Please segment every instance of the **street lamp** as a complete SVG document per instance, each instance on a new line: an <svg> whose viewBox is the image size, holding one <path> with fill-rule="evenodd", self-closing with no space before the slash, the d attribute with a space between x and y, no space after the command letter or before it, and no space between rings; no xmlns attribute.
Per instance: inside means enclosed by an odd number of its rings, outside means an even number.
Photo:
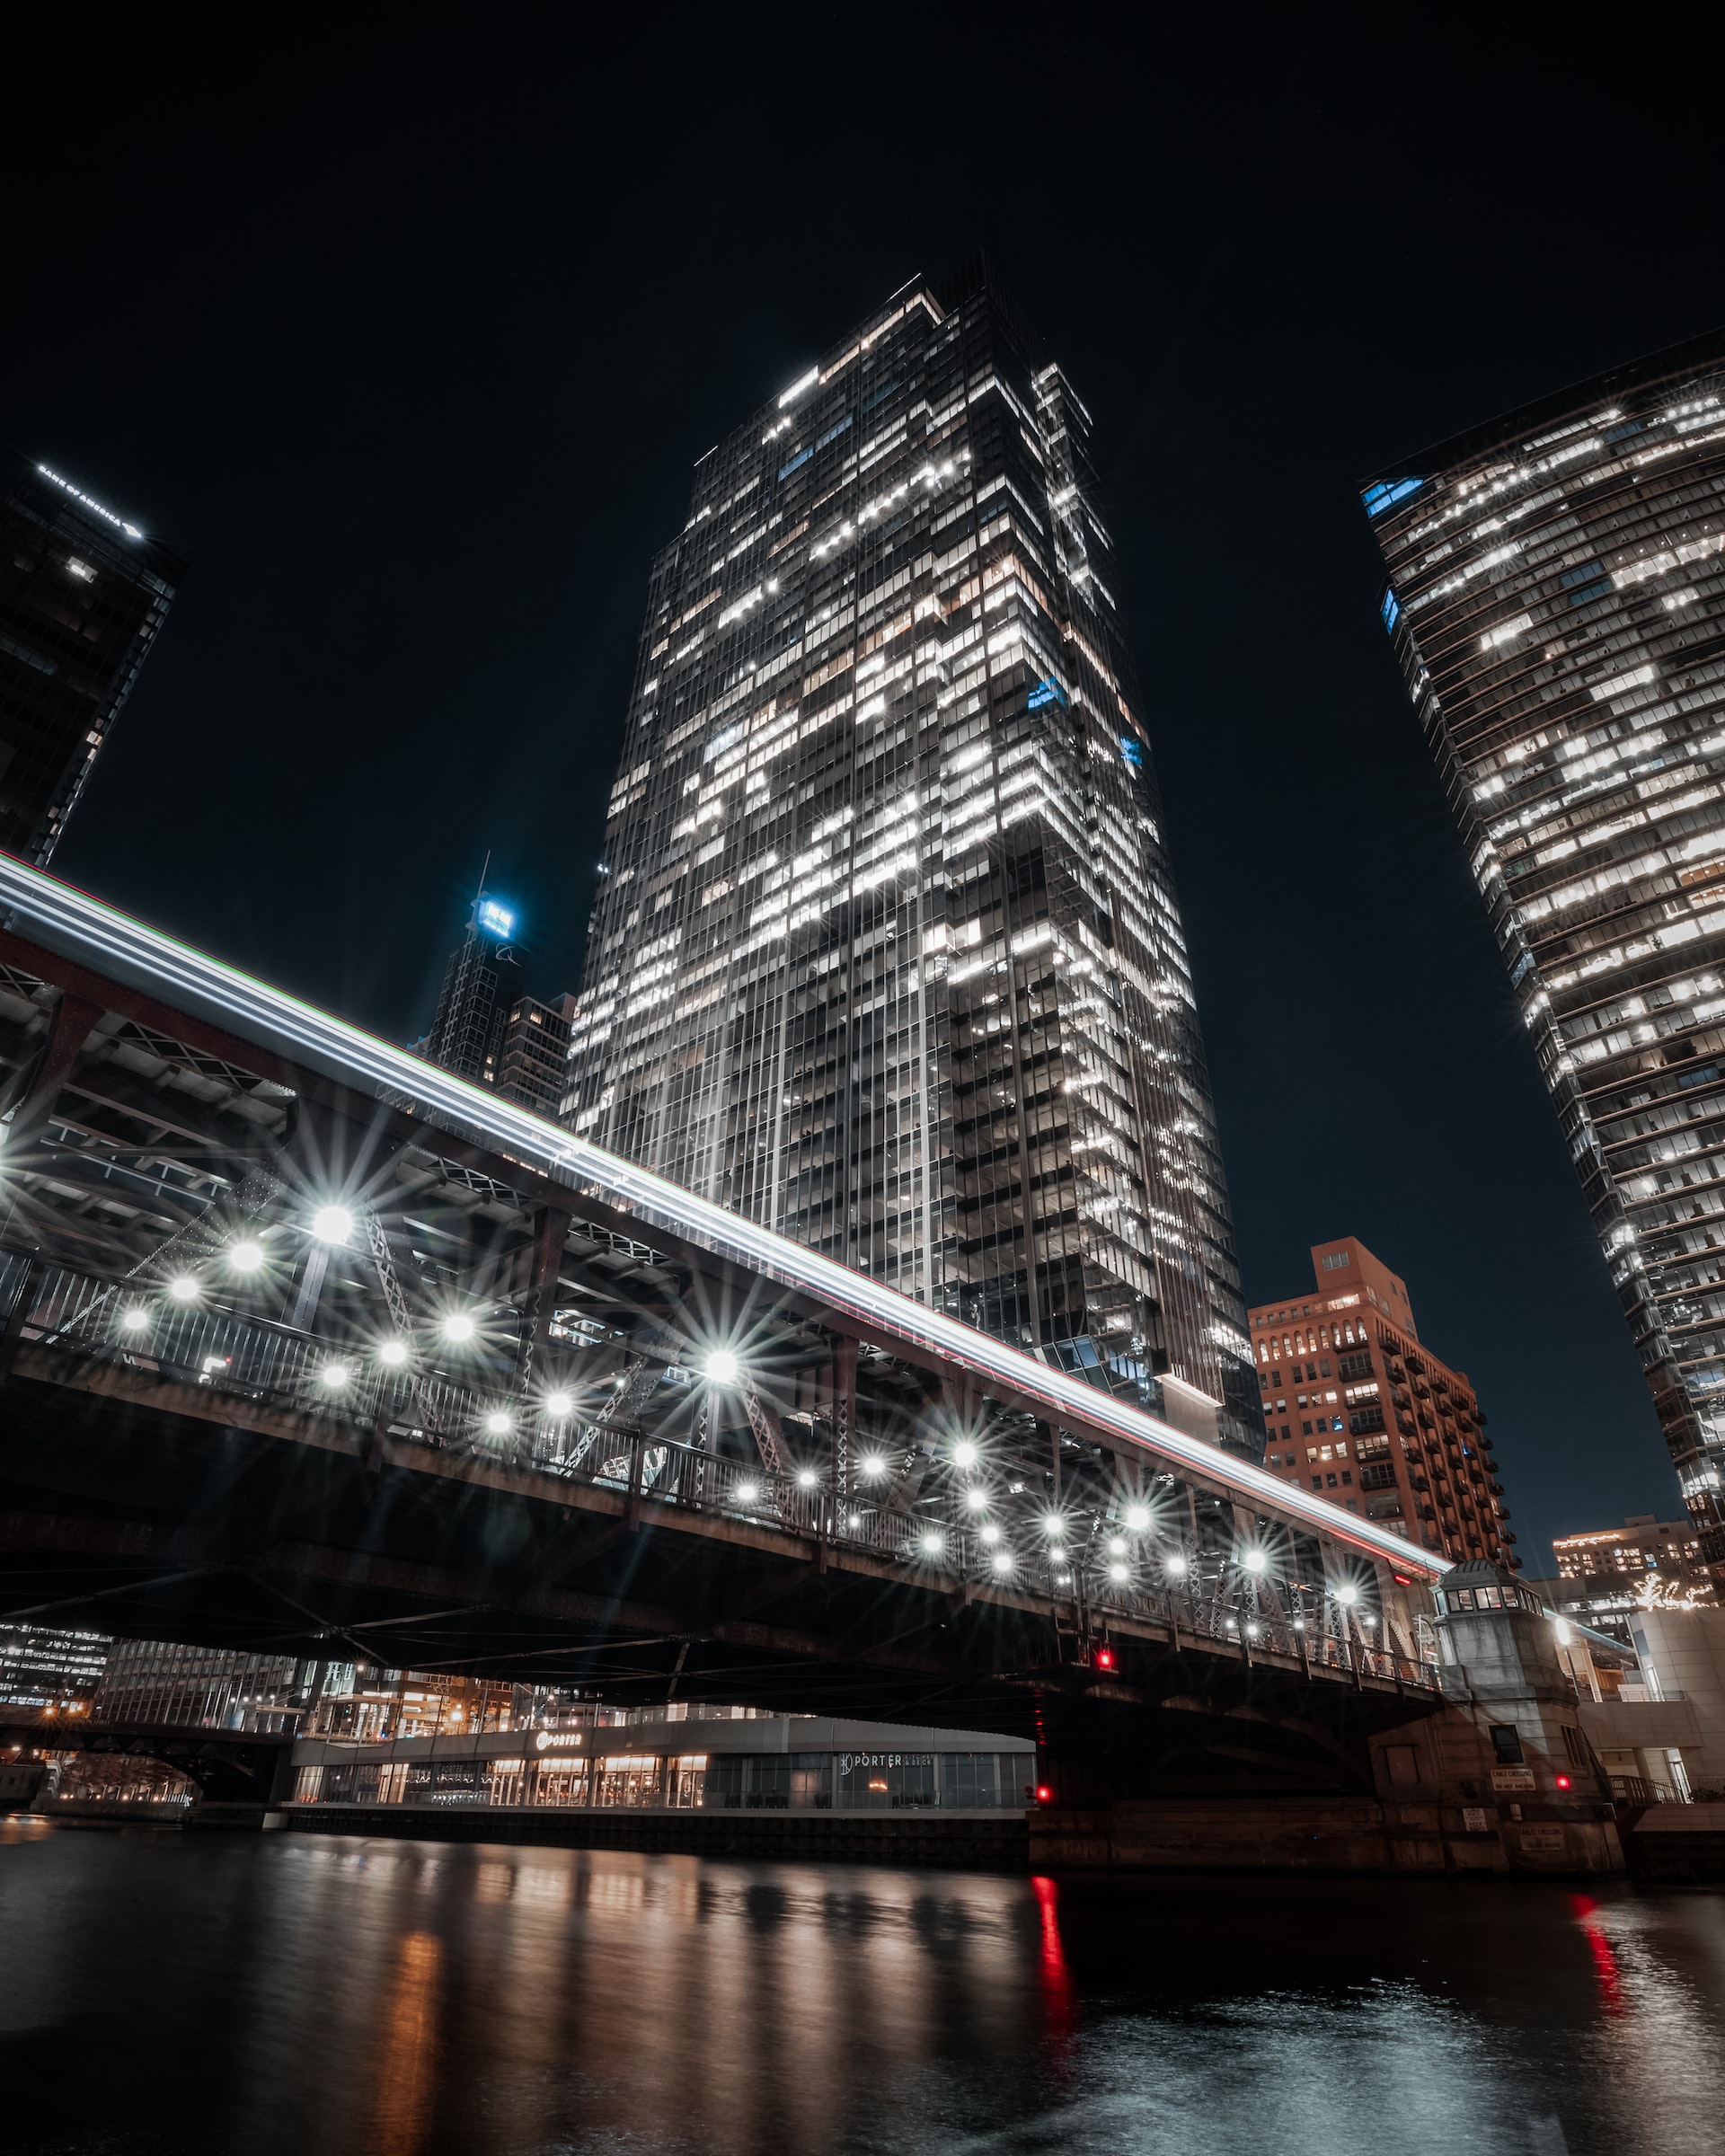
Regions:
<svg viewBox="0 0 1725 2156"><path fill-rule="evenodd" d="M333 1246L345 1247L349 1241L354 1227L353 1216L348 1209L338 1205L325 1205L314 1213L311 1224L311 1233L319 1241Z"/></svg>

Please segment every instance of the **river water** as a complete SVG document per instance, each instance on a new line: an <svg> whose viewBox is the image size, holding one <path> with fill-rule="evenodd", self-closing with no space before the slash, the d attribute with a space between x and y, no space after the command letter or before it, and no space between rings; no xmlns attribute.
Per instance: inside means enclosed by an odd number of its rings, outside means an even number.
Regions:
<svg viewBox="0 0 1725 2156"><path fill-rule="evenodd" d="M1319 1880L1068 1883L954 1874L384 1841L95 1831L0 1822L0 2145L28 2156L287 2156L293 2152L418 2156L579 2152L580 2156L1011 2152L1013 2156L1390 2156L1443 2149L1477 2156L1721 2156L1725 2134L1725 1895Z"/></svg>

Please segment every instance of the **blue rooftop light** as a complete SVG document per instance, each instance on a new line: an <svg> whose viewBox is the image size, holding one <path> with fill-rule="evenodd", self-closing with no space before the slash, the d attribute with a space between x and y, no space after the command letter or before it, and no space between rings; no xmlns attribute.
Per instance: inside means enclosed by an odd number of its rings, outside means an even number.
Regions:
<svg viewBox="0 0 1725 2156"><path fill-rule="evenodd" d="M493 899L484 898L479 902L476 915L477 925L487 932L506 940L514 933L517 917L515 912Z"/></svg>

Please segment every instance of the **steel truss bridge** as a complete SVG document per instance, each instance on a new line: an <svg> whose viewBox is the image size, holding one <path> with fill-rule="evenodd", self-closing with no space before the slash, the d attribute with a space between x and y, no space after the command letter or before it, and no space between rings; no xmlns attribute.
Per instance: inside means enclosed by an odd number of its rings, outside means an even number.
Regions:
<svg viewBox="0 0 1725 2156"><path fill-rule="evenodd" d="M1309 1498L1119 1396L923 1306L196 952L8 858L0 864L0 1616L254 1651L584 1686L616 1701L709 1700L1017 1728L1137 1759L1137 1780L1192 1787L1224 1772L1296 1787L1361 1785L1364 1735L1438 1705L1429 1588L1442 1562L1315 1497Z"/></svg>

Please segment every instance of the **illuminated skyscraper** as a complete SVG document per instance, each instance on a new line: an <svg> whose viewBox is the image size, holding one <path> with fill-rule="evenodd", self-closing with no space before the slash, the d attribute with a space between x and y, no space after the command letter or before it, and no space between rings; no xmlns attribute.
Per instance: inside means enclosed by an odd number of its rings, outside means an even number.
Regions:
<svg viewBox="0 0 1725 2156"><path fill-rule="evenodd" d="M1725 1568L1725 333L1714 333L1577 387L1404 462L1365 490L1391 579L1382 608L1454 808L1574 1159L1708 1562Z"/></svg>
<svg viewBox="0 0 1725 2156"><path fill-rule="evenodd" d="M980 270L944 292L918 279L698 462L686 526L655 561L572 1039L565 1117L579 1132L853 1266L1261 1457L1263 1435L1202 1047L1141 702L1118 618L1082 403Z"/></svg>
<svg viewBox="0 0 1725 2156"><path fill-rule="evenodd" d="M419 1052L452 1074L477 1083L495 1083L504 1030L522 987L522 971L510 941L517 923L514 911L484 893L482 888L474 900L465 936L448 959L435 1021Z"/></svg>
<svg viewBox="0 0 1725 2156"><path fill-rule="evenodd" d="M45 867L184 574L184 562L65 480L40 465L22 468L0 513L0 848Z"/></svg>

